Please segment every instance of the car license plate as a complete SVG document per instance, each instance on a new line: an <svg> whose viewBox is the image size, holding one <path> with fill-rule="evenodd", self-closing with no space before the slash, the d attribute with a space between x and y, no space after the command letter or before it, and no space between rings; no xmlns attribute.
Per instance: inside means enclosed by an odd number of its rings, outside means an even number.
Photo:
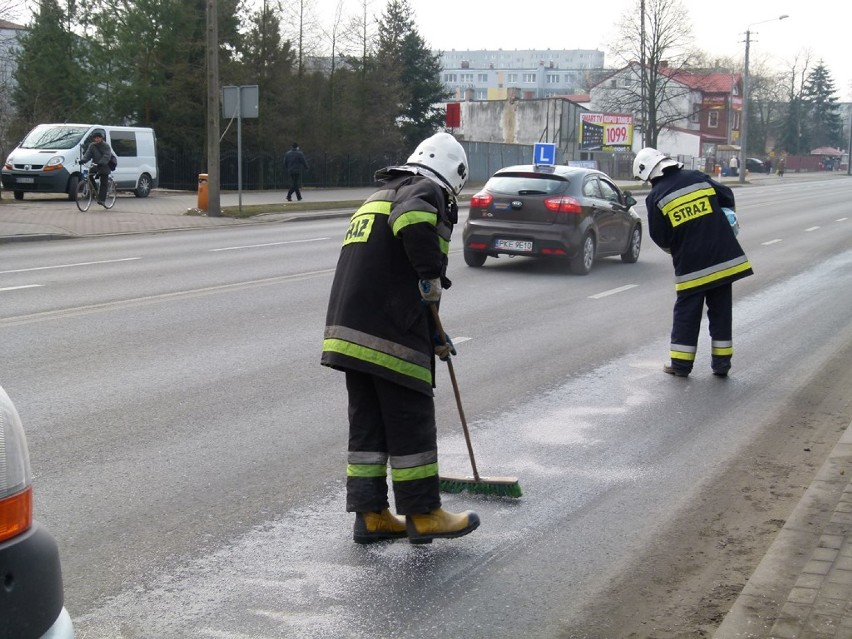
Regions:
<svg viewBox="0 0 852 639"><path fill-rule="evenodd" d="M34 182L34 178L32 177L17 177L16 180L17 183L33 184Z"/></svg>
<svg viewBox="0 0 852 639"><path fill-rule="evenodd" d="M495 248L520 252L532 252L533 248L533 242L531 241L508 240L500 239L495 240Z"/></svg>

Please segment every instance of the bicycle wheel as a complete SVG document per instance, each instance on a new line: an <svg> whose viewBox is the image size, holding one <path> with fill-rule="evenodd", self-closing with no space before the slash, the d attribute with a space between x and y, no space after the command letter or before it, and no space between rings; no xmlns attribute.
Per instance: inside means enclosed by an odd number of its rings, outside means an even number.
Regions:
<svg viewBox="0 0 852 639"><path fill-rule="evenodd" d="M85 179L78 184L75 201L78 209L82 212L86 212L90 208L93 197L92 188L90 187L89 180Z"/></svg>
<svg viewBox="0 0 852 639"><path fill-rule="evenodd" d="M109 176L105 204L105 208L110 209L114 206L116 199L116 186L114 180Z"/></svg>

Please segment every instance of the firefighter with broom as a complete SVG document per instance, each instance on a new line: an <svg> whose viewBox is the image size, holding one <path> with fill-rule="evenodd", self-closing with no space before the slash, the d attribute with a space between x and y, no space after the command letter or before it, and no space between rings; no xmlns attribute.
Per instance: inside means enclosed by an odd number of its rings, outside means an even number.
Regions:
<svg viewBox="0 0 852 639"><path fill-rule="evenodd" d="M460 144L449 133L438 133L423 141L403 165L386 167L375 174L380 186L353 215L344 237L328 304L321 364L345 372L348 397L349 434L347 468L347 511L355 513L353 541L364 544L387 539L406 538L413 544L431 543L434 538L456 538L470 533L480 525L475 512L450 513L441 507L434 398L435 356L448 359L456 350L437 333L430 306L439 304L442 290L451 284L446 275L450 236L458 215L457 198L468 178L467 156ZM390 469L397 517L389 510L387 465Z"/></svg>

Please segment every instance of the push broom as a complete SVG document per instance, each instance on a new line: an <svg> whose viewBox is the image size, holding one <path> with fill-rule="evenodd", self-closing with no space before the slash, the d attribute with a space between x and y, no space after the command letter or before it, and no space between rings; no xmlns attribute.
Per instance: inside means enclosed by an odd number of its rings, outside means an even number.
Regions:
<svg viewBox="0 0 852 639"><path fill-rule="evenodd" d="M522 491L517 478L513 477L481 477L478 472L470 435L453 366L452 358L448 355L446 360L450 377L452 384L471 464L473 476L439 476L439 490L450 493L470 492L469 493L518 498L522 496ZM442 342L442 346L449 349L449 341L443 329L436 305L430 304L437 332Z"/></svg>

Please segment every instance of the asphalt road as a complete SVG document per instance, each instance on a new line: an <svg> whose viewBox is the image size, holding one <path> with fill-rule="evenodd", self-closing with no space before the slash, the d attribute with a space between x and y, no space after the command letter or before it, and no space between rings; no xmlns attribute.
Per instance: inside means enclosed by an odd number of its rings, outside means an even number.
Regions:
<svg viewBox="0 0 852 639"><path fill-rule="evenodd" d="M36 515L60 540L67 600L79 637L555 637L584 626L583 611L604 587L771 422L778 407L851 340L852 286L848 182L833 183L782 185L737 193L743 242L758 275L735 285L735 360L730 380L711 377L706 334L694 377L677 381L663 375L673 294L669 258L647 242L637 265L601 260L588 277L575 277L556 265L500 258L481 269L468 269L455 248L441 315L459 350L456 367L482 474L518 475L526 495L519 501L448 496L451 509L475 507L483 527L467 538L416 548L404 542L362 548L351 543L351 516L344 511L345 397L342 375L318 366L324 311L345 219L172 234L11 245L0 253L0 355L3 382L27 426L36 490ZM467 459L447 375L441 370L437 392L442 470L466 473Z"/></svg>

